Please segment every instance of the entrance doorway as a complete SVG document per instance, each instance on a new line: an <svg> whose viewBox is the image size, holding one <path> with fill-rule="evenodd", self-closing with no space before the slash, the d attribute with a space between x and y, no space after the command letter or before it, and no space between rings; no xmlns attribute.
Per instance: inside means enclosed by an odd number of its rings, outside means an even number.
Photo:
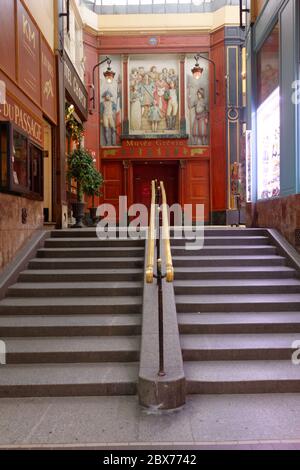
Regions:
<svg viewBox="0 0 300 470"><path fill-rule="evenodd" d="M168 162L144 162L142 163L137 163L133 165L133 189L134 203L138 203L146 205L149 209L151 202L151 181L154 180L163 181L166 189L168 206L179 202L178 197L178 166L177 162L172 163Z"/></svg>

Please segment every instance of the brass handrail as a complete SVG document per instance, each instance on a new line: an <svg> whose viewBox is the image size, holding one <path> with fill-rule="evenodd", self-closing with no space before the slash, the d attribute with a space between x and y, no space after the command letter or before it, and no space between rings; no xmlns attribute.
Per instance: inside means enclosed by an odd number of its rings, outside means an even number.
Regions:
<svg viewBox="0 0 300 470"><path fill-rule="evenodd" d="M166 271L166 281L170 283L174 281L174 270L171 251L170 236L169 222L168 218L167 199L164 184L161 180L160 184L162 199L162 207L161 205L162 213L162 234L164 246L165 253Z"/></svg>
<svg viewBox="0 0 300 470"><path fill-rule="evenodd" d="M156 196L156 192L155 181L151 181L151 186L152 190L151 197L150 222L148 232L148 248L147 255L146 278L146 282L150 284L153 283L154 273L154 263L155 241L155 214Z"/></svg>

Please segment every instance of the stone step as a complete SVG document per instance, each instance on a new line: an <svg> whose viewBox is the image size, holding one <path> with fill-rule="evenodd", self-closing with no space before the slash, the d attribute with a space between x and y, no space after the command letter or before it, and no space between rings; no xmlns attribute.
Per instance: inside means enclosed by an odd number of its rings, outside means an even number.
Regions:
<svg viewBox="0 0 300 470"><path fill-rule="evenodd" d="M144 258L140 257L132 257L130 258L112 258L94 259L78 258L74 259L66 258L38 258L32 259L29 263L29 269L39 270L42 269L50 270L65 269L79 269L77 270L86 269L121 269L144 268Z"/></svg>
<svg viewBox="0 0 300 470"><path fill-rule="evenodd" d="M129 244L133 241L137 241L139 243L142 239L144 242L148 228L147 226L144 230L139 230L138 232L134 232L134 236L136 240L129 236L128 230L127 228L119 230L119 228L111 228L109 231L105 229L105 238L103 230L99 233L102 237L98 237L95 226L94 228L72 229L57 230L51 231L51 238L57 239L64 239L62 238L71 239L85 239L87 238L91 240L96 239L98 240L103 239L104 242L114 243L119 241L125 244L128 242Z"/></svg>
<svg viewBox="0 0 300 470"><path fill-rule="evenodd" d="M0 316L0 337L27 337L68 336L135 336L141 333L141 314L104 315L65 315L61 315L33 316L28 315L24 316Z"/></svg>
<svg viewBox="0 0 300 470"><path fill-rule="evenodd" d="M37 257L40 258L97 258L129 257L127 258L143 256L145 251L143 247L109 247L107 248L103 247L98 248L42 248L37 251Z"/></svg>
<svg viewBox="0 0 300 470"><path fill-rule="evenodd" d="M176 267L175 276L177 280L183 280L193 279L191 280L212 279L216 280L221 279L252 279L293 278L297 276L296 271L292 268L285 266L232 266L228 267L224 266L225 267L203 267L199 268L195 267Z"/></svg>
<svg viewBox="0 0 300 470"><path fill-rule="evenodd" d="M210 361L192 362L185 362L184 367L187 383L187 393L192 394L229 394L262 393L300 393L300 379L299 366L294 366L290 360L272 361L248 361L236 361L228 362L224 361L214 362Z"/></svg>
<svg viewBox="0 0 300 470"><path fill-rule="evenodd" d="M173 256L190 256L191 258L195 257L208 256L247 256L256 255L254 256L277 255L277 248L270 245L264 245L255 247L246 245L241 245L239 246L205 246L199 250L188 250L184 247L172 246L172 252Z"/></svg>
<svg viewBox="0 0 300 470"><path fill-rule="evenodd" d="M18 280L20 282L32 282L36 283L51 282L80 282L83 280L86 282L104 282L139 281L143 278L143 270L135 268L129 269L83 269L79 270L73 269L45 270L28 270L21 273Z"/></svg>
<svg viewBox="0 0 300 470"><path fill-rule="evenodd" d="M216 236L205 236L204 241L204 246L229 246L246 245L256 247L262 245L270 245L270 239L266 236L255 236L251 237L239 236L231 237L233 236L222 236L224 237ZM172 248L185 245L188 240L184 238L172 238L171 242Z"/></svg>
<svg viewBox="0 0 300 470"><path fill-rule="evenodd" d="M240 294L276 294L300 293L300 280L296 278L287 279L237 279L233 284L232 280L176 280L174 283L175 295L199 295Z"/></svg>
<svg viewBox="0 0 300 470"><path fill-rule="evenodd" d="M219 267L228 266L226 267L237 266L274 266L286 265L286 258L279 256L270 255L270 256L265 255L241 256L229 255L227 256L190 256L173 256L173 263L175 267L213 267L211 266Z"/></svg>
<svg viewBox="0 0 300 470"><path fill-rule="evenodd" d="M139 367L137 363L124 363L120 364L114 363L79 363L75 364L37 364L7 365L1 368L0 381L0 397L47 397L70 396L94 396L117 395L135 395L137 392L138 373Z"/></svg>
<svg viewBox="0 0 300 470"><path fill-rule="evenodd" d="M85 238L98 239L97 235L96 228L83 228L81 229L71 229L55 230L51 231L51 238Z"/></svg>
<svg viewBox="0 0 300 470"><path fill-rule="evenodd" d="M113 239L101 240L97 238L85 237L87 238L82 237L68 238L64 237L60 238L56 237L45 240L45 248L72 248L94 247L98 248L102 247L109 248L144 248L145 244L145 240L135 240L127 239L123 240Z"/></svg>
<svg viewBox="0 0 300 470"><path fill-rule="evenodd" d="M292 360L292 354L298 347L293 347L293 343L299 340L299 334L295 333L282 333L278 334L242 334L212 335L181 335L180 339L181 343L182 353L184 361L214 361L257 360L265 361L266 360Z"/></svg>
<svg viewBox="0 0 300 470"><path fill-rule="evenodd" d="M44 338L27 337L25 338L2 338L6 345L6 360L7 364L23 364L34 363L38 364L47 363L78 363L85 362L89 363L98 362L135 362L139 361L140 344L140 338L133 336L115 336L68 337Z"/></svg>
<svg viewBox="0 0 300 470"><path fill-rule="evenodd" d="M227 237L226 236L239 237L246 236L244 237L261 236L267 236L266 230L258 228L240 228L224 227L205 227L204 231L204 235L208 237L211 236ZM51 238L97 238L96 229L94 228L85 228L81 229L73 229L55 230L51 231ZM171 236L174 232L174 228L170 226L170 230ZM117 230L117 236L118 234L118 228Z"/></svg>
<svg viewBox="0 0 300 470"><path fill-rule="evenodd" d="M208 227L204 227L204 237L231 237L233 238L238 237L251 237L264 236L268 236L267 230L259 228L223 227L213 227L206 226ZM180 226L179 233L183 235L192 231L190 230L184 231ZM174 227L170 227L170 232L172 239L174 236ZM178 229L176 229L175 237L178 233ZM193 227L193 232L195 232L195 227Z"/></svg>
<svg viewBox="0 0 300 470"><path fill-rule="evenodd" d="M208 312L237 312L246 311L251 312L260 311L264 312L279 311L300 311L300 294L237 294L233 295L204 295L198 296L180 295L176 297L177 312L180 313L188 312L192 313L199 312L203 313Z"/></svg>
<svg viewBox="0 0 300 470"><path fill-rule="evenodd" d="M203 313L186 313L178 314L178 323L180 334L240 334L283 333L300 333L300 311L298 312L243 312L231 313L233 312L219 313L216 312L207 314Z"/></svg>
<svg viewBox="0 0 300 470"><path fill-rule="evenodd" d="M79 297L75 298L71 297L58 298L54 297L30 298L16 298L12 297L4 299L0 303L0 315L58 315L62 314L67 315L73 315L78 314L82 315L95 314L134 314L142 312L142 297L134 296L124 296L110 297Z"/></svg>
<svg viewBox="0 0 300 470"><path fill-rule="evenodd" d="M84 282L65 282L43 283L22 283L20 282L10 287L7 292L7 297L49 297L53 296L58 297L69 297L106 296L131 296L142 295L143 287L143 282L126 282L122 281L112 282Z"/></svg>

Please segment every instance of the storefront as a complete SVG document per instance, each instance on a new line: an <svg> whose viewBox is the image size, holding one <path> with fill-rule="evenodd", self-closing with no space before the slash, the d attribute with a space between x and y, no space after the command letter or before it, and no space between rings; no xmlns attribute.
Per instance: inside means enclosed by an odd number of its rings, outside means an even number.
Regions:
<svg viewBox="0 0 300 470"><path fill-rule="evenodd" d="M265 2L248 38L248 73L253 78L247 82L253 86L248 88L248 105L247 157L249 172L247 193L249 202L247 209L247 224L253 226L270 227L277 228L291 243L296 244L296 236L300 218L300 184L299 147L300 139L299 116L299 102L293 98L299 85L300 54L299 49L300 26L299 17L299 2L292 0L287 1Z"/></svg>
<svg viewBox="0 0 300 470"><path fill-rule="evenodd" d="M2 256L0 268L5 266L13 257L16 252L35 230L43 226L44 221L48 222L52 221L53 203L53 172L54 164L53 143L57 121L57 108L55 55L51 49L21 0L16 0L16 11L13 2L4 2L1 13L0 26L1 33L0 48L0 80L2 92L0 107L0 200L2 220L7 221L1 223L1 250ZM11 55L7 53L7 44L10 44Z"/></svg>
<svg viewBox="0 0 300 470"><path fill-rule="evenodd" d="M66 133L66 146L65 150L66 154L66 172L67 170L67 157L76 147L79 143L76 139L76 132L74 133L75 128L78 130L83 129L84 125L88 118L88 93L74 66L71 61L66 52L64 52L64 71L65 93ZM71 214L71 204L74 199L76 199L76 184L70 180L67 179L66 183L67 185L67 196L69 219Z"/></svg>
<svg viewBox="0 0 300 470"><path fill-rule="evenodd" d="M89 119L86 132L87 146L96 151L99 158L99 168L104 176L103 202L114 205L118 212L119 196L127 195L128 204L139 203L148 204L151 179L165 180L169 203L190 204L195 208L198 203L204 205L205 223L224 224L231 205L230 169L233 162L239 162L242 112L241 68L242 64L242 34L237 27L223 27L210 33L192 34L182 34L178 42L178 36L169 34L159 36L153 35L101 36L101 51L97 39L86 32L85 47L87 75L91 84L93 67L107 56L111 61L111 67L116 76L109 84L104 75L108 64L104 62L100 67L95 84L95 106ZM193 73L198 53L199 76Z"/></svg>

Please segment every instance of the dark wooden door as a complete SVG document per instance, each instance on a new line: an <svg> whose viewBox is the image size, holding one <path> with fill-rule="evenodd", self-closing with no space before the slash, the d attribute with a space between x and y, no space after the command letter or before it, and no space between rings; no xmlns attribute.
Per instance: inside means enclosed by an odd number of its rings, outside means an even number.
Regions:
<svg viewBox="0 0 300 470"><path fill-rule="evenodd" d="M151 201L151 181L156 179L164 182L167 195L167 201L169 206L175 203L178 203L178 164L165 164L149 163L147 164L135 164L133 168L133 182L134 186L133 190L134 198L134 203L140 203L146 205L149 209Z"/></svg>

